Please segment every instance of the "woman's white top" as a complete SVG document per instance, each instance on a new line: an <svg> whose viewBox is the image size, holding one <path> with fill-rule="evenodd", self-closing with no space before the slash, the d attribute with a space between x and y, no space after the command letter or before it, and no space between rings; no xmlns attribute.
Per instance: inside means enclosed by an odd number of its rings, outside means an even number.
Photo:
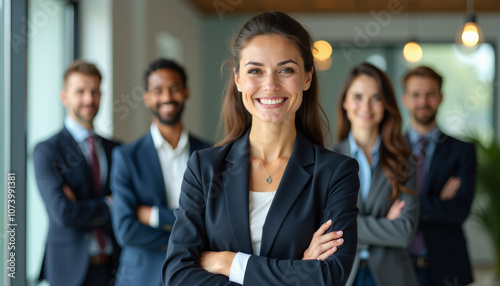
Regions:
<svg viewBox="0 0 500 286"><path fill-rule="evenodd" d="M254 255L259 255L261 246L263 226L273 200L276 193L276 191L270 192L259 192L249 191L249 213L250 232Z"/></svg>
<svg viewBox="0 0 500 286"><path fill-rule="evenodd" d="M277 191L269 192L259 192L249 191L249 219L251 240L253 249L253 255L260 255L261 242L262 240L263 226L271 205ZM229 280L236 283L243 285L246 268L248 261L251 255L245 253L237 252L231 264Z"/></svg>

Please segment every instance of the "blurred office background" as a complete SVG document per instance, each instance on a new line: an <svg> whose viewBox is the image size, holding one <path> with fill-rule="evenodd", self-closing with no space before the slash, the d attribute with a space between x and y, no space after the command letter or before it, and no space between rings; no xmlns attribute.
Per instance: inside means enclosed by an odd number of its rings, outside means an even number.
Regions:
<svg viewBox="0 0 500 286"><path fill-rule="evenodd" d="M222 98L227 72L221 65L229 57L228 48L232 36L245 20L259 12L269 10L287 11L310 31L315 41L322 40L330 44L333 53L318 68L322 103L330 122L331 132L335 135L335 109L341 82L349 69L363 61L369 61L387 72L392 81L399 101L402 93L401 78L408 68L422 64L431 66L444 76L444 101L438 117L439 127L449 134L464 139L474 137L486 144L500 138L499 66L500 26L500 0L365 0L345 1L323 0L106 0L0 0L0 64L1 122L0 127L1 187L7 186L7 173L16 172L16 219L18 224L16 236L16 279L9 279L4 272L0 280L0 285L31 285L39 275L48 223L46 211L37 189L32 162L32 152L35 145L62 128L65 112L59 98L64 70L74 58L79 58L96 63L103 75L101 105L96 124L96 131L104 136L130 142L148 130L152 117L142 102L142 74L146 64L159 57L174 58L187 69L190 95L183 121L192 132L215 143L223 133L217 133ZM491 270L494 260L492 244L482 227L470 217L466 225L470 254L477 272L475 285L493 285ZM468 14L473 12L483 32L484 42L474 49L464 49L455 42L458 31L464 26ZM2 228L0 253L3 272L7 268L6 195L2 192L0 215ZM422 58L416 62L408 62L403 55L403 48L408 41L416 41L422 49ZM408 123L406 112L402 109L406 127Z"/></svg>

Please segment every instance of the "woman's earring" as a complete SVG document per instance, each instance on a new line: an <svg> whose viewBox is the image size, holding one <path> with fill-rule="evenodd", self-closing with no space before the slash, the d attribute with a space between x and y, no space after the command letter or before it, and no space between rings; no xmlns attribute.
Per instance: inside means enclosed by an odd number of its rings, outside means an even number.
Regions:
<svg viewBox="0 0 500 286"><path fill-rule="evenodd" d="M237 87L238 92L241 92L242 91L240 87Z"/></svg>
<svg viewBox="0 0 500 286"><path fill-rule="evenodd" d="M309 87L310 86L305 86L304 92L305 91L307 91Z"/></svg>

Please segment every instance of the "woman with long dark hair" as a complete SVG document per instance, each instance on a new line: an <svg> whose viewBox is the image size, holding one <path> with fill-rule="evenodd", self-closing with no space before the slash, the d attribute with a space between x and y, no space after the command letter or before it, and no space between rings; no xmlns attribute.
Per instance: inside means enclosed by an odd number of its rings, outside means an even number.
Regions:
<svg viewBox="0 0 500 286"><path fill-rule="evenodd" d="M180 200L163 270L164 284L172 285L343 285L347 280L354 258L357 244L356 221L358 211L356 205L359 183L357 175L358 167L355 160L324 149L323 135L327 128L324 113L319 105L317 80L313 61L311 36L298 22L282 12L265 12L247 21L237 34L232 45L231 75L229 79L222 113L227 135L216 147L193 153L184 178Z"/></svg>
<svg viewBox="0 0 500 286"><path fill-rule="evenodd" d="M358 251L348 284L364 286L378 285L382 286L401 285L417 285L407 248L415 232L418 222L419 205L416 189L416 178L415 165L408 144L401 132L401 117L391 83L386 74L376 67L368 63L362 63L351 70L347 75L341 88L337 109L337 127L339 144L333 147L333 150L357 159L359 166L360 189L358 203L360 211L358 218Z"/></svg>

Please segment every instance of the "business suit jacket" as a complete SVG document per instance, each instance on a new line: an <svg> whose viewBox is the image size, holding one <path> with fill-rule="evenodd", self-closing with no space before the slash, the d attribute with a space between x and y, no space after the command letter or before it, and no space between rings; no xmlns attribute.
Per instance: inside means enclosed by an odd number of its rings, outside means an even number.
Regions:
<svg viewBox="0 0 500 286"><path fill-rule="evenodd" d="M418 224L419 212L419 202L416 185L416 173L414 160L410 160L410 168L404 186L415 193L402 192L399 198L406 203L399 218L392 221L388 220L386 216L394 201L388 199L392 192L392 186L382 169L380 160L373 173L369 192L364 206L359 195L357 207L361 210L358 219L358 253L347 285L353 285L360 261L359 254L360 249L367 249L370 256L368 263L372 274L377 284L385 286L418 285L413 269L413 263L406 248L412 240ZM350 148L348 138L331 148L335 151L350 156Z"/></svg>
<svg viewBox="0 0 500 286"><path fill-rule="evenodd" d="M357 176L358 166L356 161L345 156L331 152L312 143L298 132L291 156L265 221L263 228L260 256L252 255L248 261L243 285L342 285L346 282L354 259L357 241L356 223L357 213L356 203L359 186L359 180ZM211 274L199 267L199 256L204 250L241 252L249 254L253 253L249 227L249 145L248 132L243 137L234 142L221 147L211 148L194 153L189 162L182 187L179 209L175 211L176 219L169 243L166 262L163 267L163 280L166 285L238 285L229 281L227 276ZM308 247L315 231L330 218L334 222L329 230L344 230L344 244L338 248L337 252L323 261L315 260L301 260L304 252Z"/></svg>
<svg viewBox="0 0 500 286"><path fill-rule="evenodd" d="M110 211L103 197L111 194L109 186L109 172L104 186L101 187L99 196L95 197L91 170L80 148L67 129L64 129L51 138L38 144L34 150L34 163L36 179L41 196L47 209L49 220L49 228L47 238L42 277L47 279L51 285L80 285L86 277L89 261L89 242L92 235L92 228L99 228L111 238L113 242L115 270L118 262L119 248L114 239L111 226ZM96 141L101 140L106 156L108 170L112 166L111 155L112 149L120 143L97 137ZM77 201L71 203L64 195L62 189L63 185L68 185L77 197Z"/></svg>
<svg viewBox="0 0 500 286"><path fill-rule="evenodd" d="M111 188L113 192L114 203L112 210L112 218L117 240L123 248L120 260L119 270L116 279L116 285L124 286L129 285L146 285L150 286L161 285L161 267L165 259L168 240L175 218L172 210L168 208L165 183L157 151L150 132L131 144L120 146L113 151L113 159L114 163L111 173ZM154 228L141 223L137 220L136 212L139 205L159 206L159 228ZM189 135L190 152L210 147L209 145Z"/></svg>
<svg viewBox="0 0 500 286"><path fill-rule="evenodd" d="M460 141L442 133L434 153L426 178L424 193L420 195L420 208L421 212L420 227L424 235L424 240L427 247L430 266L430 272L436 285L445 285L447 281L452 284L457 280L459 285L465 285L473 282L470 262L467 249L466 240L463 232L462 225L468 216L474 196L476 172L476 154L474 145ZM442 188L452 175L461 179L461 184L454 199L443 201L439 199Z"/></svg>

